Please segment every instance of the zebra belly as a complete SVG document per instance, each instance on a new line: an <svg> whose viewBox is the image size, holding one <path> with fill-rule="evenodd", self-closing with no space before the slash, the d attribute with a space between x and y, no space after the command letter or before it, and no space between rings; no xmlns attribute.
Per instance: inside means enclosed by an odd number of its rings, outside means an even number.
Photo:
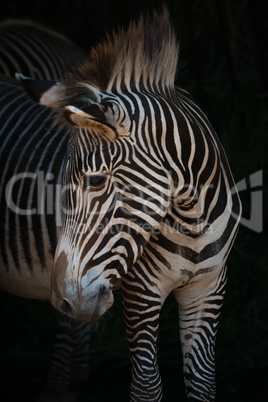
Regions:
<svg viewBox="0 0 268 402"><path fill-rule="evenodd" d="M20 267L19 271L15 265L9 265L8 269L6 269L2 256L0 259L0 289L21 297L27 298L31 298L39 300L50 300L50 289L51 269L46 268L44 269L41 265L39 261L33 261L34 266L34 270L30 270L28 265L25 261L20 263ZM52 267L53 261L52 256L47 262L47 267Z"/></svg>
<svg viewBox="0 0 268 402"><path fill-rule="evenodd" d="M50 300L50 288L51 272L53 264L53 259L55 244L50 244L48 234L45 229L42 233L42 237L34 234L33 230L28 229L23 236L22 232L17 231L13 233L10 228L6 228L5 235L6 235L4 244L1 244L0 261L0 289L11 293L21 297L42 300ZM26 246L24 237L28 236L28 241Z"/></svg>

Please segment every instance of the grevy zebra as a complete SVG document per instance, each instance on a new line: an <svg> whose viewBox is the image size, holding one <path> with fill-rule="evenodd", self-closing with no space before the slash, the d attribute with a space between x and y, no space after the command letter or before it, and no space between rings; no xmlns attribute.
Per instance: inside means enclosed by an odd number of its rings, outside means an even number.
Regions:
<svg viewBox="0 0 268 402"><path fill-rule="evenodd" d="M28 219L28 223L24 226L22 217L13 213L6 204L4 187L15 171L20 175L26 174L30 178L32 172L26 172L26 167L34 154L31 148L26 151L27 143L23 142L27 135L40 136L40 132L37 128L38 124L38 114L36 114L36 124L32 125L27 121L29 110L33 107L25 98L20 89L14 87L14 82L6 76L14 76L16 71L23 72L35 78L43 78L58 79L63 77L65 73L75 66L78 61L82 62L88 58L86 54L65 37L46 27L42 27L29 21L8 21L0 24L0 70L6 75L1 77L1 126L0 130L1 142L2 185L1 190L1 254L0 287L17 295L21 295L25 297L44 298L49 299L50 275L56 243L56 227L51 216L46 216L44 221L46 224L41 232L38 219ZM88 371L88 358L89 324L77 323L72 320L63 321L60 317L58 331L45 389L39 400L44 401L59 398L71 398L68 392L70 385L73 391L77 383L86 378ZM44 148L48 155L52 156L53 151L48 146ZM40 279L44 282L45 292L40 292ZM30 287L31 280L38 283L34 291ZM31 238L29 229L32 225L35 236ZM49 239L44 237L47 232L51 233ZM6 258L10 251L13 258ZM55 163L51 157L50 165ZM39 174L39 185L42 178ZM37 166L32 166L34 172ZM38 249L38 256L34 253ZM23 196L23 190L19 193ZM65 151L63 147L62 156Z"/></svg>
<svg viewBox="0 0 268 402"><path fill-rule="evenodd" d="M63 199L63 224L56 251L52 276L52 304L68 316L87 321L100 317L113 303L113 291L122 287L126 328L129 344L132 368L131 401L160 401L162 397L161 381L157 364L156 345L160 310L169 293L173 292L179 307L180 335L183 354L184 376L188 401L212 401L215 397L214 352L216 330L223 299L226 279L226 260L237 232L241 206L224 151L210 123L188 93L174 85L178 53L178 47L166 10L150 19L143 17L136 23L131 23L127 31L121 30L91 50L91 62L81 67L78 73L60 83L38 82L19 76L20 82L35 101L56 110L59 122L68 124L72 129L64 162L62 183L66 190Z"/></svg>

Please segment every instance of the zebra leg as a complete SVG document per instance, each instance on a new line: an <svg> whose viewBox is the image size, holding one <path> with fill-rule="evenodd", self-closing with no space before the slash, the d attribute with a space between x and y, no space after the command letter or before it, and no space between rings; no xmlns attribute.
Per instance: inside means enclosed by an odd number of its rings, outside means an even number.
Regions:
<svg viewBox="0 0 268 402"><path fill-rule="evenodd" d="M163 301L158 288L154 287L148 287L147 281L133 275L129 274L123 281L123 297L125 320L126 329L129 345L132 373L130 401L161 401L162 397L162 386L157 361L157 353L156 348L159 320L159 316Z"/></svg>
<svg viewBox="0 0 268 402"><path fill-rule="evenodd" d="M71 372L70 385L72 390L77 390L81 382L87 379L89 372L89 352L90 330L90 323L83 323L77 322L75 330L75 338L74 347L72 355L71 366Z"/></svg>
<svg viewBox="0 0 268 402"><path fill-rule="evenodd" d="M85 379L88 373L88 355L89 333L89 324L85 323L81 323L68 319L64 320L60 319L58 323L58 329L55 341L53 347L53 351L50 366L48 372L47 380L42 394L37 398L38 402L76 402L78 397L76 390L78 383Z"/></svg>
<svg viewBox="0 0 268 402"><path fill-rule="evenodd" d="M174 294L179 306L180 330L180 336L183 355L183 363L184 379L188 401L214 401L216 392L215 375L215 364L214 357L215 343L218 321L225 291L226 279L226 265L223 268L215 270L200 280L196 276L196 281L192 284L184 288L174 292Z"/></svg>

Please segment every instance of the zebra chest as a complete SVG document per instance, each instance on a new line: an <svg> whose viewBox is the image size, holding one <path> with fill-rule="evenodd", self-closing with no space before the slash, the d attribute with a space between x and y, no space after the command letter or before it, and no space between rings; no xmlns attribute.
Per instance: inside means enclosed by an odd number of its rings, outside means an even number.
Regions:
<svg viewBox="0 0 268 402"><path fill-rule="evenodd" d="M208 232L197 238L191 238L180 233L176 230L163 224L160 232L152 236L146 248L145 257L155 268L154 273L158 276L161 287L164 287L168 293L173 290L186 286L209 276L222 265L222 261L226 258L227 254L228 244L224 245L218 241L219 235L215 232L213 236Z"/></svg>

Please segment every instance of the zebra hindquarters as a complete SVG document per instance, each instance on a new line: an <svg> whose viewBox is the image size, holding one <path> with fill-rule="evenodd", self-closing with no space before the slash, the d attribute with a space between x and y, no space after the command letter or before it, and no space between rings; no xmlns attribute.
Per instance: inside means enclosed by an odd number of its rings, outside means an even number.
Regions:
<svg viewBox="0 0 268 402"><path fill-rule="evenodd" d="M203 276L203 278L184 288L173 292L178 304L179 309L180 331L180 336L183 359L183 366L184 380L188 401L204 401L211 402L215 400L216 389L215 378L215 344L218 322L225 292L226 278L226 264Z"/></svg>

